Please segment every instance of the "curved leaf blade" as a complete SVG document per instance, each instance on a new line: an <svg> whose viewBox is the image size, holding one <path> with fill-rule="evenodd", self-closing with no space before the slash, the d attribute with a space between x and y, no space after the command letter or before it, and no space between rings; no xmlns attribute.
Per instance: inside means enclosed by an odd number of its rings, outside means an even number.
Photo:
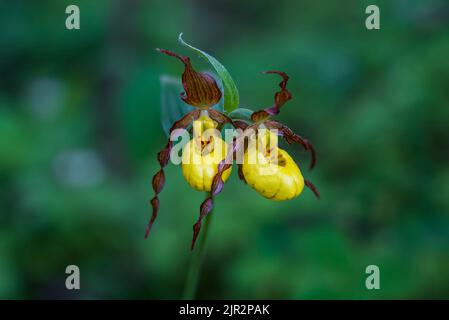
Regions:
<svg viewBox="0 0 449 320"><path fill-rule="evenodd" d="M161 122L163 129L167 136L169 136L169 131L174 122L178 121L181 117L190 111L192 111L194 108L190 106L181 100L179 96L183 89L181 82L179 78L166 75L160 75L161 97L161 102L160 106Z"/></svg>

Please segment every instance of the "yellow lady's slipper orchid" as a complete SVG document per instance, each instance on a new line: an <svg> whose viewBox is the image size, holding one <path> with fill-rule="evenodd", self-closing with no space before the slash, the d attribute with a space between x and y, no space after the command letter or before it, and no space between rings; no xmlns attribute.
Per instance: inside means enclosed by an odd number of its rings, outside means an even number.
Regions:
<svg viewBox="0 0 449 320"><path fill-rule="evenodd" d="M310 168L314 167L316 160L315 150L309 141L296 134L285 125L271 118L278 115L282 106L293 97L287 88L288 76L285 72L271 70L264 73L280 75L283 79L279 84L280 90L274 94L274 103L270 106L251 113L250 120L246 117L240 118L243 114L230 112L238 103L238 95L232 81L223 68L218 69L215 65L221 66L216 60L213 64L223 81L225 90L224 105L229 114L212 108L224 97L220 87L213 76L205 72L197 72L190 63L190 58L165 49L157 49L159 52L178 59L184 64L184 71L182 75L182 85L184 89L180 96L182 101L195 108L173 123L169 131L170 135L179 129L188 129L193 121L193 135L182 151L182 174L190 186L197 190L209 192L206 198L201 204L199 216L193 227L191 249L193 249L202 226L203 219L211 212L214 206L214 198L223 190L225 182L230 175L234 157L237 161L239 177L266 198L279 201L292 199L298 196L306 185L319 199L320 194L312 182L303 177L299 168L287 152L279 148L277 144L278 136L282 137L288 144L297 143L310 153L312 158ZM146 229L145 237L148 236L159 211L159 195L165 186L165 177L164 168L168 165L174 145L170 138L163 149L156 155L160 168L153 177L152 184L154 195L150 202L152 207L152 214ZM228 149L226 142L222 140L220 131L215 129L219 124L220 128L227 124L239 130ZM251 146L251 136L257 138L257 147ZM226 77L226 83L222 77Z"/></svg>

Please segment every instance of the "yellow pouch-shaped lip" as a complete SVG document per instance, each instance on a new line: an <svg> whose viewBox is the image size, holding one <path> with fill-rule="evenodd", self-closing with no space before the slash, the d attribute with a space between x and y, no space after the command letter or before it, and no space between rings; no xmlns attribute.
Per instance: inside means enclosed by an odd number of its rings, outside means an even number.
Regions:
<svg viewBox="0 0 449 320"><path fill-rule="evenodd" d="M299 168L294 161L286 151L276 147L277 155L277 163L273 163L272 159L268 157L261 152L251 149L245 152L244 158L244 162L242 166L242 171L246 181L250 186L263 196L269 199L277 201L289 200L298 196L302 191L304 187L304 179ZM257 160L255 164L254 158Z"/></svg>
<svg viewBox="0 0 449 320"><path fill-rule="evenodd" d="M210 191L213 179L218 171L218 164L226 157L227 151L227 144L220 138L214 137L212 142L209 143L214 145L207 147L202 150L200 145L196 143L194 139L190 140L184 147L182 153L182 171L184 177L191 187L199 191ZM223 172L222 179L225 182L230 175L232 168L231 167Z"/></svg>

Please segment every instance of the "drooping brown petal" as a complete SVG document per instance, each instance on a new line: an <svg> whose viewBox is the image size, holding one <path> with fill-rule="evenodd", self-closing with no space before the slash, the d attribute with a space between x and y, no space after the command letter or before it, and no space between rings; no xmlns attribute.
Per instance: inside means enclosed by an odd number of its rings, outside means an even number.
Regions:
<svg viewBox="0 0 449 320"><path fill-rule="evenodd" d="M318 199L320 198L320 194L315 185L310 181L305 179L304 182L305 186L307 186L315 195Z"/></svg>
<svg viewBox="0 0 449 320"><path fill-rule="evenodd" d="M170 135L174 130L179 129L184 129L188 127L193 121L198 119L202 111L198 110L193 110L188 113L184 115L181 119L175 122L170 129L169 131Z"/></svg>
<svg viewBox="0 0 449 320"><path fill-rule="evenodd" d="M309 170L311 170L315 167L316 163L316 153L314 148L312 144L307 140L296 134L295 133L291 139L292 140L297 143L301 144L304 148L310 152L311 156L311 160L309 168Z"/></svg>
<svg viewBox="0 0 449 320"><path fill-rule="evenodd" d="M209 109L208 111L209 117L220 124L224 124L229 123L233 125L235 127L234 123L232 119L226 115L214 109Z"/></svg>
<svg viewBox="0 0 449 320"><path fill-rule="evenodd" d="M276 71L272 70L273 71L265 71L264 74L276 74L280 75L283 79L279 84L281 90L275 93L274 103L271 107L261 110L255 112L250 116L254 122L258 122L262 121L266 119L270 116L276 115L280 112L280 108L288 101L293 98L289 90L287 90L286 86L289 79L288 75L285 73L280 71Z"/></svg>
<svg viewBox="0 0 449 320"><path fill-rule="evenodd" d="M152 215L146 229L145 238L147 238L151 230L152 226L154 222L157 217L159 206L159 202L158 195L162 190L165 184L165 177L163 169L167 164L171 149L173 145L171 141L169 141L163 150L158 153L158 159L160 166L160 170L153 176L152 183L153 190L155 194L151 201L152 209Z"/></svg>
<svg viewBox="0 0 449 320"><path fill-rule="evenodd" d="M288 144L291 144L295 142L301 144L305 150L309 151L311 155L311 161L309 169L313 169L316 163L316 153L314 148L312 144L306 139L296 134L289 128L283 124L279 122L271 120L269 120L264 123L268 129L278 129L278 134L284 137Z"/></svg>
<svg viewBox="0 0 449 320"><path fill-rule="evenodd" d="M147 238L151 230L153 224L157 216L160 202L159 201L158 194L162 191L165 184L165 175L163 169L167 165L170 158L170 153L173 146L173 142L169 140L164 148L158 153L157 158L160 166L160 170L153 176L152 183L153 190L155 194L151 201L152 209L152 215L146 229L145 238ZM193 110L182 117L181 119L174 123L170 130L170 134L176 129L185 128L189 126L194 120L198 119L200 114L200 110Z"/></svg>
<svg viewBox="0 0 449 320"><path fill-rule="evenodd" d="M147 238L151 230L152 226L154 222L157 217L158 212L159 208L159 199L157 195L155 195L151 200L150 202L152 207L152 215L146 229L145 235L145 239Z"/></svg>
<svg viewBox="0 0 449 320"><path fill-rule="evenodd" d="M182 82L185 92L181 94L181 99L189 105L200 108L208 108L216 104L220 101L222 94L214 78L209 73L199 72L195 71L192 66L189 57L180 55L168 50L157 48L158 51L167 55L178 58L184 64L185 68L182 77Z"/></svg>
<svg viewBox="0 0 449 320"><path fill-rule="evenodd" d="M198 236L200 231L203 219L212 211L213 207L213 201L212 196L210 196L201 204L200 211L200 215L196 223L194 224L193 229L193 236L191 246L191 250L193 250Z"/></svg>
<svg viewBox="0 0 449 320"><path fill-rule="evenodd" d="M238 173L239 179L243 181L245 183L247 183L243 173L242 164L238 164L237 167L238 165Z"/></svg>
<svg viewBox="0 0 449 320"><path fill-rule="evenodd" d="M220 192L224 188L224 183L222 179L222 175L225 170L225 166L220 166L219 164L218 169L218 173L214 177L209 195L202 203L200 207L200 213L199 217L197 221L193 227L193 236L191 246L191 250L193 250L198 236L201 229L203 219L212 211L214 204L214 196Z"/></svg>
<svg viewBox="0 0 449 320"><path fill-rule="evenodd" d="M213 179L212 185L211 188L211 196L214 196L221 192L224 186L224 180L223 182L222 176L216 175ZM222 169L222 171L225 171L227 169ZM228 165L229 168L232 165Z"/></svg>
<svg viewBox="0 0 449 320"><path fill-rule="evenodd" d="M211 212L214 205L214 197L220 193L224 187L224 183L222 177L223 173L230 167L232 166L232 162L234 155L239 149L244 147L244 142L249 133L247 132L253 132L252 130L248 130L243 132L240 136L234 139L233 143L228 146L228 151L226 157L219 163L217 173L214 177L209 195L203 202L200 207L200 213L199 217L197 221L193 227L193 235L191 247L192 251L200 231L202 222L205 216Z"/></svg>
<svg viewBox="0 0 449 320"><path fill-rule="evenodd" d="M152 183L153 188L156 193L160 193L162 190L165 183L165 176L163 171L161 170L155 174L153 178Z"/></svg>
<svg viewBox="0 0 449 320"><path fill-rule="evenodd" d="M245 130L249 125L248 123L242 120L233 120L235 128L243 130Z"/></svg>

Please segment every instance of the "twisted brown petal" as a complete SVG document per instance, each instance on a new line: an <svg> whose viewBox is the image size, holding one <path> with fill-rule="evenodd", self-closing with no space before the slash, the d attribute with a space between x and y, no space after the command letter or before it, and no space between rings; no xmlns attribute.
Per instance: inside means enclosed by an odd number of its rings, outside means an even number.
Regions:
<svg viewBox="0 0 449 320"><path fill-rule="evenodd" d="M310 181L305 179L304 182L305 186L307 186L315 195L318 199L320 198L320 194L315 185Z"/></svg>
<svg viewBox="0 0 449 320"><path fill-rule="evenodd" d="M153 188L156 193L160 193L162 190L165 183L165 176L163 171L161 170L154 175L152 182ZM166 149L170 149L170 146L167 146L162 152L166 150Z"/></svg>
<svg viewBox="0 0 449 320"><path fill-rule="evenodd" d="M203 219L212 211L213 207L213 200L211 196L208 196L201 205L200 210L200 215L196 223L194 224L193 229L193 236L191 246L191 250L193 250L198 236L201 228Z"/></svg>
<svg viewBox="0 0 449 320"><path fill-rule="evenodd" d="M250 125L246 122L242 120L234 120L233 123L234 121L234 126L239 129L244 130Z"/></svg>
<svg viewBox="0 0 449 320"><path fill-rule="evenodd" d="M238 164L237 167L238 165L238 173L239 179L243 181L245 183L247 183L243 173L242 164Z"/></svg>
<svg viewBox="0 0 449 320"><path fill-rule="evenodd" d="M291 129L284 125L276 121L269 120L269 121L264 122L265 126L269 129L278 129L278 134L284 137L286 141L290 144L294 142L301 144L306 150L310 151L311 155L311 159L310 170L314 167L316 163L316 154L314 149L307 139L305 139L300 136L293 133ZM304 179L304 183L314 194L319 200L320 194L314 184L309 180Z"/></svg>
<svg viewBox="0 0 449 320"><path fill-rule="evenodd" d="M226 115L214 109L209 109L208 112L210 118L219 123L222 124L230 123L231 124L235 127L234 123L232 119Z"/></svg>
<svg viewBox="0 0 449 320"><path fill-rule="evenodd" d="M193 227L193 236L191 246L191 250L193 250L198 236L200 231L203 219L212 211L214 204L214 196L221 192L224 186L224 182L222 178L223 172L229 168L233 164L224 164L224 160L219 164L217 173L214 177L209 195L203 202L200 207L200 213L199 217L197 221Z"/></svg>
<svg viewBox="0 0 449 320"><path fill-rule="evenodd" d="M200 207L200 213L199 217L197 221L193 227L193 235L191 247L191 251L193 249L200 231L203 219L212 211L214 204L214 197L220 193L223 190L224 184L222 176L225 171L232 166L232 161L234 157L234 153L244 146L244 140L248 133L253 131L249 130L248 132L244 131L240 136L236 138L233 142L228 148L228 152L226 157L219 163L217 173L214 177L209 195L203 202Z"/></svg>
<svg viewBox="0 0 449 320"><path fill-rule="evenodd" d="M191 111L185 115L179 120L174 123L170 129L169 131L170 135L174 130L179 129L184 129L188 127L193 121L199 118L201 111L199 110L195 110Z"/></svg>
<svg viewBox="0 0 449 320"><path fill-rule="evenodd" d="M159 202L158 195L162 190L164 186L165 182L165 177L163 169L166 165L168 163L168 159L166 159L166 154L168 154L168 158L172 147L173 146L171 141L169 141L163 150L158 153L158 159L160 166L160 170L153 176L152 183L153 190L155 194L151 201L152 209L152 215L146 229L145 238L147 238L151 230L152 225L157 217L159 206Z"/></svg>
<svg viewBox="0 0 449 320"><path fill-rule="evenodd" d="M181 94L181 99L188 104L195 107L204 108L208 108L216 104L220 101L222 94L214 78L209 73L199 72L195 71L192 66L189 57L179 55L171 51L157 48L157 50L162 53L178 58L184 64L185 68L182 77L182 82L185 92Z"/></svg>
<svg viewBox="0 0 449 320"><path fill-rule="evenodd" d="M289 128L283 124L276 121L269 120L264 123L268 129L277 129L279 134L284 137L288 144L292 144L294 142L301 144L305 150L309 151L311 155L311 161L309 169L313 169L316 163L316 153L314 148L312 144L306 139L296 134Z"/></svg>
<svg viewBox="0 0 449 320"><path fill-rule="evenodd" d="M271 107L261 110L255 112L250 116L254 122L258 122L262 121L266 119L270 116L276 115L280 112L280 108L288 101L293 98L289 90L287 90L286 86L289 79L288 75L285 73L280 71L276 71L272 70L273 71L265 71L264 74L276 74L280 75L283 79L279 84L281 90L275 93L274 99L274 103Z"/></svg>
<svg viewBox="0 0 449 320"><path fill-rule="evenodd" d="M164 148L158 153L157 158L160 166L160 170L154 175L152 181L152 185L155 195L151 200L152 210L152 215L146 229L145 238L147 238L151 230L153 224L157 216L160 202L159 201L158 194L162 191L165 184L165 175L163 169L167 165L170 158L170 153L173 146L173 142L169 140ZM193 121L197 119L200 114L200 110L193 110L185 115L178 121L174 123L170 130L170 134L176 129L185 128Z"/></svg>
<svg viewBox="0 0 449 320"><path fill-rule="evenodd" d="M213 180L211 188L211 196L214 196L221 192L224 186L224 181L222 180L222 176L218 175L216 175ZM232 165L228 165L227 168L223 168L221 171L225 172L224 171Z"/></svg>

